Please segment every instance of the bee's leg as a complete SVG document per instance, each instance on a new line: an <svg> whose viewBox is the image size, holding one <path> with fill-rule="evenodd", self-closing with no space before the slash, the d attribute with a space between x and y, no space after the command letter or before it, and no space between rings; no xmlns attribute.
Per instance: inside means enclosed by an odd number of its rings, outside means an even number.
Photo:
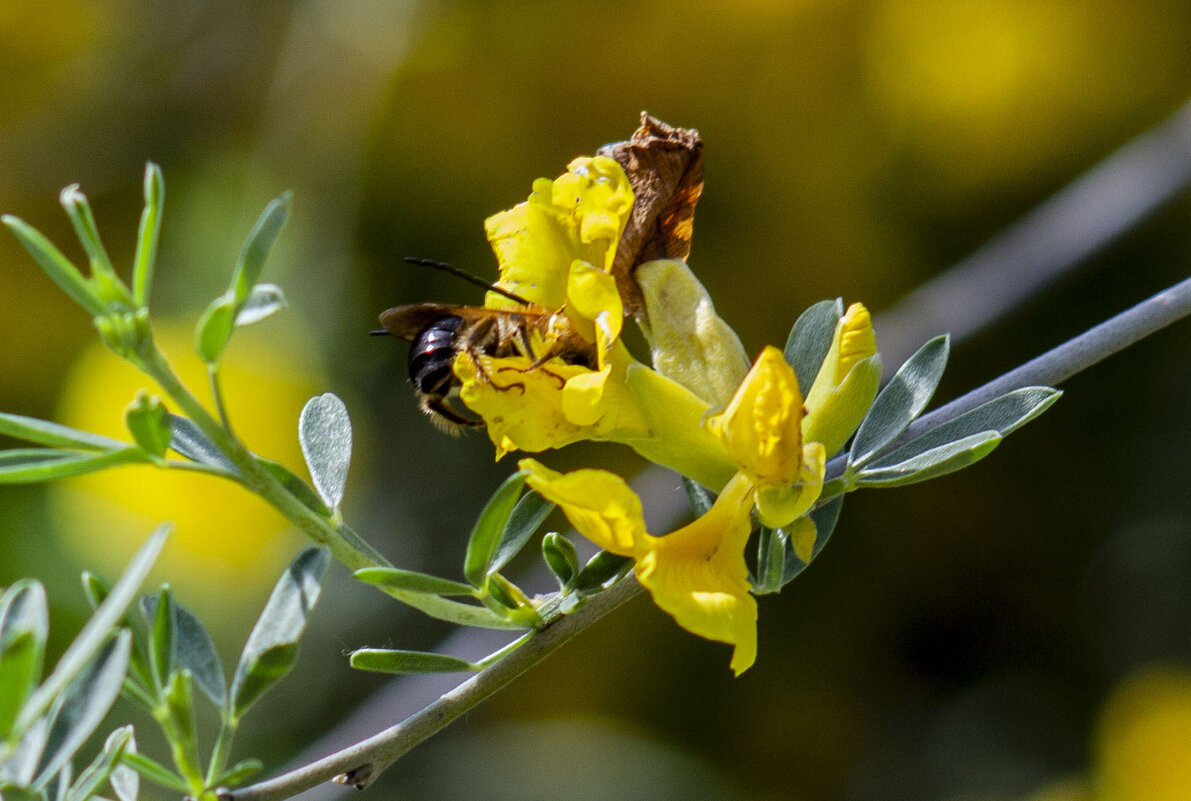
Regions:
<svg viewBox="0 0 1191 801"><path fill-rule="evenodd" d="M448 403L444 397L438 395L424 394L419 397L419 406L423 412L427 414L435 425L445 432L452 434L459 434L462 427L476 428L483 427L483 421L472 419L461 414Z"/></svg>

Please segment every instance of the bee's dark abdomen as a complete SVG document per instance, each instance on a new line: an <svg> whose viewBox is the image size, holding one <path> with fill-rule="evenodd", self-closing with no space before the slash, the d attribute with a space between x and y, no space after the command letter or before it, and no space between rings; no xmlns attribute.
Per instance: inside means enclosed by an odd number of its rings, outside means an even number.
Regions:
<svg viewBox="0 0 1191 801"><path fill-rule="evenodd" d="M415 388L421 392L434 395L445 395L456 380L451 368L457 352L454 341L464 318L448 315L440 318L420 331L413 340L409 353L409 374Z"/></svg>

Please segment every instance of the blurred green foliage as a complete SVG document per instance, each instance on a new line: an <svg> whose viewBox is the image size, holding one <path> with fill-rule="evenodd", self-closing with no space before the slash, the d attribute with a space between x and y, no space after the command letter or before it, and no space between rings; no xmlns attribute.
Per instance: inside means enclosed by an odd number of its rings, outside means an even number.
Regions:
<svg viewBox="0 0 1191 801"><path fill-rule="evenodd" d="M476 301L474 289L399 263L404 255L444 259L483 276L496 274L480 221L523 198L535 176L557 176L569 159L631 133L641 109L704 134L706 179L690 262L751 353L781 338L806 305L837 294L878 310L965 254L1123 142L1179 107L1191 87L1191 3L1047 0L833 0L717 2L132 3L8 0L0 9L0 210L17 213L61 244L73 239L53 194L76 180L88 194L115 264L131 264L144 161L158 161L169 179L154 304L188 322L220 291L261 205L286 187L295 190L294 214L270 262L269 279L285 287L291 308L243 336L266 349L300 329L303 358L329 367L318 383L348 400L357 439L346 516L401 566L452 576L473 519L512 465L493 465L485 437L446 438L430 429L409 397L402 346L365 337L383 307L425 300ZM566 774L594 781L581 744L603 734L588 756L617 773L616 742L652 741L657 777L681 774L693 758L736 798L1021 798L1056 779L1096 770L1091 743L1098 711L1116 682L1151 661L1191 661L1191 499L1186 491L1191 375L1184 324L1068 383L1068 401L977 468L920 488L851 498L830 549L781 596L763 599L760 664L734 682L717 647L687 636L644 601L600 624L521 683L397 766L385 781L444 798L442 759L466 744L473 788L502 779L492 772L538 741L581 743L515 767L542 794L568 796ZM1095 259L1077 280L1039 297L984 336L955 349L940 399L965 391L1188 274L1191 202L1182 197ZM245 750L278 759L317 735L381 680L349 671L342 651L365 644L434 648L442 629L394 606L333 574L297 673L244 727ZM108 391L98 378L81 388L70 365L94 337L87 319L57 292L11 238L0 238L0 410L51 418ZM0 499L0 586L26 574L41 577L56 603L75 596L71 546L89 522L53 516L40 488L6 488ZM546 455L551 467L637 468L633 457L595 445ZM233 614L209 622L220 645L242 641L252 621ZM264 603L272 573L262 584L228 586L252 608ZM275 415L276 436L294 437L295 415ZM364 735L397 719L387 710ZM470 780L456 758L450 780Z"/></svg>

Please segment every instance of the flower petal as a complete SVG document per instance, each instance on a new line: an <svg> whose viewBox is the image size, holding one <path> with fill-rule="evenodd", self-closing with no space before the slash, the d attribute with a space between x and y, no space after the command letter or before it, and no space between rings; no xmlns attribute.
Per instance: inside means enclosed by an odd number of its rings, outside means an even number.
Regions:
<svg viewBox="0 0 1191 801"><path fill-rule="evenodd" d="M633 556L635 543L646 533L640 499L619 476L603 470L583 469L564 474L549 469L532 459L522 459L519 464L529 486L545 498L559 506L569 520L581 534L601 548L623 556Z"/></svg>
<svg viewBox="0 0 1191 801"><path fill-rule="evenodd" d="M500 278L497 285L548 309L561 309L565 303L569 267L577 259L605 271L609 270L633 203L631 186L620 165L610 157L574 159L568 167L569 172L555 180L539 179L534 182L532 194L526 202L488 218L485 223L486 233L500 264ZM484 305L490 308L504 308L516 303L501 295L489 292Z"/></svg>
<svg viewBox="0 0 1191 801"><path fill-rule="evenodd" d="M801 426L803 407L796 376L778 348L766 346L744 379L726 410L707 421L707 428L719 439L743 472L760 485L789 486L798 479L803 457Z"/></svg>
<svg viewBox="0 0 1191 801"><path fill-rule="evenodd" d="M754 663L757 651L757 604L751 595L744 550L751 531L752 483L742 474L738 474L725 488L710 511L687 526L665 537L642 536L638 543L636 571L639 580L651 593L656 604L672 616L684 628L702 637L735 645L731 668L738 675Z"/></svg>
<svg viewBox="0 0 1191 801"><path fill-rule="evenodd" d="M853 303L837 324L830 349L807 395L805 404L807 412L803 422L803 435L806 441L823 442L829 455L838 451L855 431L874 400L879 386L881 369L870 314L861 303Z"/></svg>

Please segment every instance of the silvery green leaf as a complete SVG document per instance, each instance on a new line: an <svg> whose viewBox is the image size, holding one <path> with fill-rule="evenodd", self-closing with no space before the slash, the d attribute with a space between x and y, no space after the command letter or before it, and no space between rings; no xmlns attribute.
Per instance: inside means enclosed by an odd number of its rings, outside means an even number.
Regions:
<svg viewBox="0 0 1191 801"><path fill-rule="evenodd" d="M542 552L544 561L563 588L568 587L579 573L579 565L578 554L574 544L564 536L555 532L551 532L542 539Z"/></svg>
<svg viewBox="0 0 1191 801"><path fill-rule="evenodd" d="M352 574L356 579L379 587L424 594L449 596L454 595L472 596L476 592L472 586L419 572L385 567L370 567L357 570Z"/></svg>
<svg viewBox="0 0 1191 801"><path fill-rule="evenodd" d="M182 605L175 602L175 611L177 630L177 652L176 657L178 665L189 670L202 691L216 706L222 707L226 701L226 686L224 674L217 651L209 633L199 618Z"/></svg>
<svg viewBox="0 0 1191 801"><path fill-rule="evenodd" d="M171 414L169 418L172 434L169 447L189 460L222 470L232 475L239 475L238 469L201 430L195 423L187 418Z"/></svg>
<svg viewBox="0 0 1191 801"><path fill-rule="evenodd" d="M243 650L231 688L231 718L236 720L277 681L291 669L296 659L298 641L321 591L321 581L329 559L328 551L320 548L308 548L300 553L291 563L278 581Z"/></svg>
<svg viewBox="0 0 1191 801"><path fill-rule="evenodd" d="M113 637L107 637L91 661L76 674L71 682L55 700L51 709L49 735L39 774L33 783L36 788L44 788L74 755L101 722L118 696L127 671L132 635L126 630L121 630Z"/></svg>
<svg viewBox="0 0 1191 801"><path fill-rule="evenodd" d="M118 625L163 546L171 528L169 524L160 525L133 558L106 598L59 660L53 672L33 694L22 710L16 728L21 731L44 713L83 669L91 662L92 658L108 639L109 633Z"/></svg>
<svg viewBox="0 0 1191 801"><path fill-rule="evenodd" d="M808 393L830 348L838 320L844 315L843 299L819 301L804 311L793 326L784 349L785 360L794 368L803 398Z"/></svg>
<svg viewBox="0 0 1191 801"><path fill-rule="evenodd" d="M478 517L470 535L465 556L464 573L466 579L478 588L484 585L504 531L524 487L526 477L520 471L508 477L493 494Z"/></svg>
<svg viewBox="0 0 1191 801"><path fill-rule="evenodd" d="M25 701L32 692L40 677L48 628L48 612L45 591L40 583L30 580L18 580L0 598L0 743L7 738Z"/></svg>
<svg viewBox="0 0 1191 801"><path fill-rule="evenodd" d="M141 599L141 604L149 625L149 662L158 688L163 687L174 671L177 647L177 629L173 598L168 585L162 585L157 596L146 596Z"/></svg>
<svg viewBox="0 0 1191 801"><path fill-rule="evenodd" d="M133 768L121 762L112 769L109 776L110 785L119 801L137 801L139 790L139 775ZM131 725L126 727L129 735L123 749L123 754L136 753L136 741ZM113 740L122 729L117 729L109 737L104 746L106 752L113 743Z"/></svg>
<svg viewBox="0 0 1191 801"><path fill-rule="evenodd" d="M413 674L463 672L472 672L480 668L465 660L446 655L424 652L401 650L373 649L359 649L351 653L350 662L352 668L394 674Z"/></svg>
<svg viewBox="0 0 1191 801"><path fill-rule="evenodd" d="M246 326L259 322L285 307L286 303L283 291L276 284L258 284L253 287L249 296L237 314L235 322L236 326Z"/></svg>
<svg viewBox="0 0 1191 801"><path fill-rule="evenodd" d="M1043 412L1062 395L1060 391L1047 387L1026 387L1005 394L983 404L968 412L932 429L874 460L868 467L874 469L890 467L951 442L993 430L1004 437Z"/></svg>
<svg viewBox="0 0 1191 801"><path fill-rule="evenodd" d="M683 475L680 482L687 496L689 505L695 517L700 517L710 510L716 499L715 495L698 483Z"/></svg>
<svg viewBox="0 0 1191 801"><path fill-rule="evenodd" d="M378 589L403 603L416 609L433 618L457 624L481 628L517 630L527 628L524 623L497 614L486 607L463 603L439 596L404 590L382 584L377 584Z"/></svg>
<svg viewBox="0 0 1191 801"><path fill-rule="evenodd" d="M499 571L521 550L556 506L534 491L530 490L525 492L514 508L505 525L489 567L489 571Z"/></svg>
<svg viewBox="0 0 1191 801"><path fill-rule="evenodd" d="M996 430L980 432L958 440L952 441L913 456L901 462L861 469L857 475L857 485L871 487L894 487L917 483L947 474L971 465L991 452L1004 439Z"/></svg>
<svg viewBox="0 0 1191 801"><path fill-rule="evenodd" d="M49 729L49 720L45 717L41 717L28 727L14 749L5 760L0 761L0 783L9 782L24 786L31 784L45 747Z"/></svg>
<svg viewBox="0 0 1191 801"><path fill-rule="evenodd" d="M352 442L352 429L346 406L338 397L331 393L325 393L309 400L301 412L299 423L299 437L300 445L315 487L323 501L333 510L338 508L342 500L351 458Z"/></svg>
<svg viewBox="0 0 1191 801"><path fill-rule="evenodd" d="M128 725L112 731L105 741L103 749L79 775L77 779L70 785L65 797L67 801L85 801L97 795L100 790L109 780L119 765L122 756L132 739L132 726Z"/></svg>
<svg viewBox="0 0 1191 801"><path fill-rule="evenodd" d="M631 569L633 562L631 557L614 554L607 551L600 551L586 563L574 581L574 590L579 593L593 593L613 581L624 575Z"/></svg>
<svg viewBox="0 0 1191 801"><path fill-rule="evenodd" d="M99 453L52 449L53 448L13 449L0 451L0 484L34 483L81 475L121 465L147 461L147 456L138 448L124 445L122 450Z"/></svg>
<svg viewBox="0 0 1191 801"><path fill-rule="evenodd" d="M292 204L292 192L285 192L279 197L271 201L261 215L246 240L234 274L231 291L237 307L242 307L259 281L266 261L286 220Z"/></svg>
<svg viewBox="0 0 1191 801"><path fill-rule="evenodd" d="M19 415L0 413L0 434L52 448L58 448L89 451L105 451L120 450L127 447L128 443L97 434L67 427L56 423Z"/></svg>
<svg viewBox="0 0 1191 801"><path fill-rule="evenodd" d="M235 787L241 784L246 779L263 769L263 764L259 759L249 758L238 762L227 770L218 779L215 785L223 787Z"/></svg>
<svg viewBox="0 0 1191 801"><path fill-rule="evenodd" d="M902 365L889 383L882 389L858 429L849 457L849 465L860 466L870 460L884 447L895 440L922 411L933 395L946 365L949 349L949 337L940 335L926 343Z"/></svg>

